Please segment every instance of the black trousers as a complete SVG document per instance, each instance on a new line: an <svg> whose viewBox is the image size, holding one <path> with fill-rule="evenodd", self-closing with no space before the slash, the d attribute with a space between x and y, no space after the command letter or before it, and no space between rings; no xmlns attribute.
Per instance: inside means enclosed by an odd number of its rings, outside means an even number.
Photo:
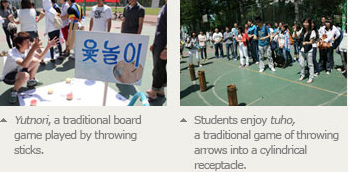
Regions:
<svg viewBox="0 0 348 172"><path fill-rule="evenodd" d="M153 69L152 74L153 78L152 87L153 90L158 91L163 87L165 87L167 83L167 75L166 68L167 60L164 60L160 59L160 55L161 53L164 49L164 47L160 47L155 45L153 47Z"/></svg>
<svg viewBox="0 0 348 172"><path fill-rule="evenodd" d="M7 27L3 27L4 32L6 36L6 40L8 45L10 49L15 46L13 41L14 37L14 34L9 32L7 29Z"/></svg>
<svg viewBox="0 0 348 172"><path fill-rule="evenodd" d="M60 30L54 30L56 31L49 32L48 35L49 39L51 40L55 37L59 39L60 34ZM60 42L58 42L57 47L58 45L59 55L60 56L62 56L62 48ZM54 57L54 48L52 48L54 47L50 48L50 53L52 60Z"/></svg>

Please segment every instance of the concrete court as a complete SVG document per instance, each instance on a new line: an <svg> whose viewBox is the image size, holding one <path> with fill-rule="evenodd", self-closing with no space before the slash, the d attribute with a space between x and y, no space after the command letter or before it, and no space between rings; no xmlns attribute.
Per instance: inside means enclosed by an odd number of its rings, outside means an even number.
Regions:
<svg viewBox="0 0 348 172"><path fill-rule="evenodd" d="M273 72L268 68L262 73L258 73L259 67L254 64L246 68L239 68L239 61L229 61L225 58L214 59L214 48L207 48L208 57L210 60L202 63L202 67L198 68L196 60L194 59L196 78L198 70L204 70L206 78L208 91L204 92L199 91L199 80L191 81L189 70L187 69L188 63L188 50L184 51L184 55L180 62L180 80L181 78L180 90L181 106L228 106L227 86L231 84L235 84L237 88L237 92L238 102L240 106L318 106L322 105L327 106L347 106L347 78L339 72L335 68L329 76L323 72L317 77L316 76L312 84L306 84L307 79L302 82L298 81L300 69L299 62L293 65L284 69L280 68L276 68L277 72ZM335 65L339 66L342 64L340 56L334 52ZM316 58L319 59L319 53ZM224 53L226 54L224 45ZM293 50L290 52L293 54Z"/></svg>
<svg viewBox="0 0 348 172"><path fill-rule="evenodd" d="M70 78L74 77L74 71L75 73L74 64L74 60L70 58L66 58L64 61L58 60L54 63L49 62L49 60L45 66L40 66L39 71L36 77L38 79L46 85L58 82L65 81L66 78ZM149 50L148 46L147 56L141 86L130 86L117 84L113 83L109 83L109 87L113 88L114 90L118 92L126 98L129 99L138 91L146 92L151 87L152 83L152 69L153 65L152 54ZM12 86L8 85L7 86L4 82L0 82L0 106L13 106L8 101L9 93ZM142 34L150 36L149 43L149 47L153 42L156 25L156 21L148 21L147 19L144 23ZM45 20L43 19L38 23L39 33L39 38L43 41L43 45L46 45L47 38L43 37L45 26ZM0 35L0 53L4 50L8 50L8 48L3 30L1 28ZM111 32L120 33L121 20L113 20ZM153 106L159 106L163 105L166 106L166 98L160 98L150 104ZM2 57L0 57L0 74L2 72L4 61ZM85 30L88 30L89 26L89 22L90 18L86 17ZM140 106L143 104L139 101L135 105ZM65 44L62 47L63 51L65 48ZM13 104L16 106L19 104Z"/></svg>

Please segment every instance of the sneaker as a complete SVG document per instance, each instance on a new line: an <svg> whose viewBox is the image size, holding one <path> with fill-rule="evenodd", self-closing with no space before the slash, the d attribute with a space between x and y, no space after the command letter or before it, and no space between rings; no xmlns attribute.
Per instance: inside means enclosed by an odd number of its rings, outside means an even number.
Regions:
<svg viewBox="0 0 348 172"><path fill-rule="evenodd" d="M239 68L243 68L243 65L240 65Z"/></svg>
<svg viewBox="0 0 348 172"><path fill-rule="evenodd" d="M201 63L199 66L200 67L202 67Z"/></svg>
<svg viewBox="0 0 348 172"><path fill-rule="evenodd" d="M341 72L343 70L340 68L336 68L338 69L336 70Z"/></svg>
<svg viewBox="0 0 348 172"><path fill-rule="evenodd" d="M341 74L344 74L348 71L345 70L341 72L343 73Z"/></svg>
<svg viewBox="0 0 348 172"><path fill-rule="evenodd" d="M318 77L319 75L320 74L316 73L315 72L314 77Z"/></svg>
<svg viewBox="0 0 348 172"><path fill-rule="evenodd" d="M275 72L276 71L274 67L273 68L272 66L271 71Z"/></svg>
<svg viewBox="0 0 348 172"><path fill-rule="evenodd" d="M249 67L249 64L246 64L245 67Z"/></svg>
<svg viewBox="0 0 348 172"><path fill-rule="evenodd" d="M18 96L18 92L14 90L13 89L10 93L10 95L9 102L13 104L17 102L18 98L17 100Z"/></svg>
<svg viewBox="0 0 348 172"><path fill-rule="evenodd" d="M304 79L304 77L302 75L299 79L299 81L303 81Z"/></svg>
<svg viewBox="0 0 348 172"><path fill-rule="evenodd" d="M237 61L237 59L235 58L232 60Z"/></svg>
<svg viewBox="0 0 348 172"><path fill-rule="evenodd" d="M327 71L326 74L328 75L332 72L329 71Z"/></svg>
<svg viewBox="0 0 348 172"><path fill-rule="evenodd" d="M310 78L307 82L308 84L313 82L313 79Z"/></svg>
<svg viewBox="0 0 348 172"><path fill-rule="evenodd" d="M260 69L259 71L261 74L264 70L265 69Z"/></svg>
<svg viewBox="0 0 348 172"><path fill-rule="evenodd" d="M260 62L256 62L256 65L260 64L258 63Z"/></svg>
<svg viewBox="0 0 348 172"><path fill-rule="evenodd" d="M39 81L35 79L31 79L33 80L29 80L27 83L27 87L34 87L38 85L42 85L43 84Z"/></svg>

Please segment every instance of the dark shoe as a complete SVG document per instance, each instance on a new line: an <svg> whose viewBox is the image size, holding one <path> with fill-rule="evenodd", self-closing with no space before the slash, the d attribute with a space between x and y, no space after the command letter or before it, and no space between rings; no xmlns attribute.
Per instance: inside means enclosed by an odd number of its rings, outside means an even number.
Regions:
<svg viewBox="0 0 348 172"><path fill-rule="evenodd" d="M40 85L41 85L43 84L39 81L35 79L31 79L33 80L29 80L27 83L27 87L34 87Z"/></svg>
<svg viewBox="0 0 348 172"><path fill-rule="evenodd" d="M10 93L9 103L10 102L12 104L17 103L18 99L18 92L14 90L13 89Z"/></svg>
<svg viewBox="0 0 348 172"><path fill-rule="evenodd" d="M50 60L53 64L55 61L55 59L50 59Z"/></svg>

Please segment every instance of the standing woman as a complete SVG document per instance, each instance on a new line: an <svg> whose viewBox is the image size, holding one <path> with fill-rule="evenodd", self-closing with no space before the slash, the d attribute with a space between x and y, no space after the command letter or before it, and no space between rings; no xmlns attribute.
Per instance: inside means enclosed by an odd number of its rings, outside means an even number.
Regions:
<svg viewBox="0 0 348 172"><path fill-rule="evenodd" d="M244 67L244 57L246 60L245 67L248 67L249 65L249 58L247 50L247 33L243 32L241 27L239 27L238 30L238 34L236 36L236 40L239 44L240 63L240 68Z"/></svg>
<svg viewBox="0 0 348 172"><path fill-rule="evenodd" d="M283 54L284 60L283 68L285 68L287 64L287 60L289 56L293 64L293 59L290 53L290 35L288 31L288 26L289 25L285 24L283 25L282 25L280 33L279 31L278 41L279 49L281 50Z"/></svg>
<svg viewBox="0 0 348 172"><path fill-rule="evenodd" d="M320 67L318 62L316 58L317 50L317 44L319 39L319 35L317 27L314 21L313 20L311 26L313 31L315 31L316 35L316 36L312 45L313 51L313 58L314 72L314 76L318 76L320 73Z"/></svg>
<svg viewBox="0 0 348 172"><path fill-rule="evenodd" d="M293 27L293 32L292 36L294 40L294 45L293 43L294 49L294 57L296 61L298 61L300 48L300 43L298 34L295 32L299 32L300 30L300 24L296 23Z"/></svg>
<svg viewBox="0 0 348 172"><path fill-rule="evenodd" d="M312 21L310 18L306 18L303 23L303 26L300 38L300 40L302 43L302 44L299 57L301 70L300 75L301 75L299 81L300 81L304 80L305 76L305 60L307 60L309 71L309 78L307 82L307 83L311 83L315 80L313 80L314 75L313 56L313 51L312 44L313 44L316 37L316 32L312 30L312 29L311 25Z"/></svg>
<svg viewBox="0 0 348 172"><path fill-rule="evenodd" d="M14 34L9 32L8 29L8 24L10 23L9 16L9 15L13 14L13 13L12 9L9 8L9 4L8 0L1 0L0 15L4 21L4 23L2 24L4 32L6 36L6 40L8 45L10 49L12 48L14 44L13 45Z"/></svg>
<svg viewBox="0 0 348 172"><path fill-rule="evenodd" d="M335 35L335 31L333 28L333 26L331 20L326 20L325 23L325 29L323 30L323 34L321 38L320 39L319 45L322 50L323 48L323 54L324 62L326 59L326 74L330 74L332 69L333 55L333 40Z"/></svg>
<svg viewBox="0 0 348 172"><path fill-rule="evenodd" d="M60 28L56 28L54 21L55 21L55 16L57 16L57 12L56 11L52 6L52 4L50 0L44 0L43 3L43 7L45 11L46 27L45 34L48 34L49 40L51 40L55 38L55 37L58 38L60 37ZM54 48L52 47L50 48L51 62L55 62L54 55ZM59 56L62 57L62 48L60 43L58 42L57 44L59 52Z"/></svg>
<svg viewBox="0 0 348 172"><path fill-rule="evenodd" d="M203 31L200 31L200 34L198 36L199 43L199 47L201 51L201 55L202 61L208 60L207 59L206 44L207 40L207 36L203 34Z"/></svg>
<svg viewBox="0 0 348 172"><path fill-rule="evenodd" d="M198 40L196 32L193 31L191 34L190 38L189 36L186 42L186 46L189 50L189 62L190 64L193 63L193 54L197 55L196 56L196 59L199 67L203 66L200 63L200 59L198 54L198 50L199 46Z"/></svg>

